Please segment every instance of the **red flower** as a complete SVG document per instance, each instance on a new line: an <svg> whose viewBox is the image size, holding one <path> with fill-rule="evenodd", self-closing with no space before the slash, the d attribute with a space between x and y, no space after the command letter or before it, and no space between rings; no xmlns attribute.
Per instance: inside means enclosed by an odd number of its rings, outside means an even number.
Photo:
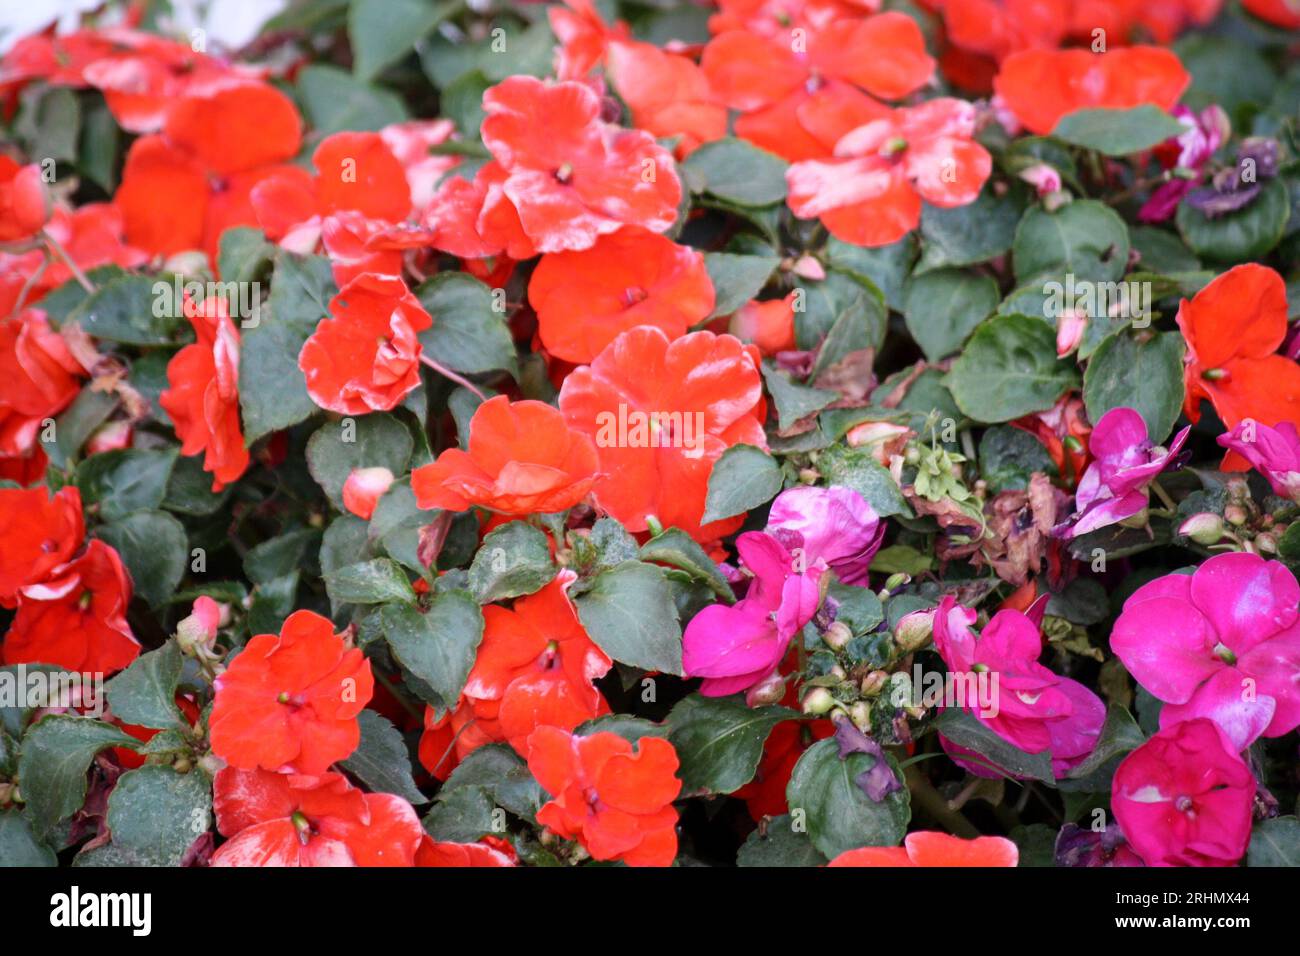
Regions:
<svg viewBox="0 0 1300 956"><path fill-rule="evenodd" d="M652 44L633 42L614 42L609 45L606 60L606 74L611 84L628 106L633 124L658 138L679 138L676 154L681 157L688 155L703 143L722 138L727 134L727 111L700 66L685 56L660 49Z"/></svg>
<svg viewBox="0 0 1300 956"><path fill-rule="evenodd" d="M482 842L471 843L437 842L425 834L415 857L415 867L495 868L516 866L518 861L513 849L506 841L496 840L491 845L486 837Z"/></svg>
<svg viewBox="0 0 1300 956"><path fill-rule="evenodd" d="M204 469L213 474L213 492L218 491L241 476L249 465L250 458L240 426L238 385L240 341L238 332L230 317L225 299L211 296L198 306L186 298L183 311L195 330L198 341L181 349L170 361L167 368L169 388L160 393L159 403L171 418L177 434L182 442L181 453L188 456L204 452Z"/></svg>
<svg viewBox="0 0 1300 956"><path fill-rule="evenodd" d="M540 253L587 249L601 236L630 223L661 233L675 222L682 189L670 154L643 131L626 129L600 121L600 97L588 86L574 82L545 83L529 76L513 76L484 92L482 139L501 168L500 192L517 217L520 228ZM500 200L489 191L480 218L491 217Z"/></svg>
<svg viewBox="0 0 1300 956"><path fill-rule="evenodd" d="M32 164L23 167L7 156L0 155L0 242L13 242L31 237L40 230L49 218L52 210L49 194L43 181L40 165Z"/></svg>
<svg viewBox="0 0 1300 956"><path fill-rule="evenodd" d="M528 740L528 766L540 785L553 797L537 814L537 821L565 838L578 839L595 860L621 860L630 866L670 866L677 853L676 812L671 804L680 792L682 782L674 776L680 764L672 744L663 738L641 737L634 754L632 744L616 734L604 731L582 738L555 727L540 727Z"/></svg>
<svg viewBox="0 0 1300 956"><path fill-rule="evenodd" d="M228 227L258 224L250 199L251 189L268 176L292 168L280 165L298 153L302 125L292 101L269 84L229 79L195 88L169 110L162 134L141 137L131 146L115 201L124 216L128 241L151 252L167 254L199 247L214 260L219 238Z"/></svg>
<svg viewBox="0 0 1300 956"><path fill-rule="evenodd" d="M82 555L51 570L46 578L19 589L17 613L4 643L5 664L30 663L54 664L74 671L111 673L126 667L139 655L139 646L125 617L132 594L131 580L116 551L99 540L91 540Z"/></svg>
<svg viewBox="0 0 1300 956"><path fill-rule="evenodd" d="M348 511L368 521L373 514L378 502L394 481L394 476L389 469L382 467L369 467L367 468L355 468L349 473L342 490L343 504Z"/></svg>
<svg viewBox="0 0 1300 956"><path fill-rule="evenodd" d="M601 237L589 250L545 255L534 270L528 288L529 299L538 316L538 332L546 351L569 362L589 362L620 333L639 325L651 325L675 339L711 314L716 297L701 253L639 228L626 227L615 234Z"/></svg>
<svg viewBox="0 0 1300 956"><path fill-rule="evenodd" d="M832 234L846 242L863 246L888 245L900 239L919 224L923 199L941 208L959 207L975 200L992 170L990 153L973 140L976 113L970 102L940 97L914 107L882 112L876 119L846 133L836 142L834 159L797 162L786 171L790 208L800 219L820 218Z"/></svg>
<svg viewBox="0 0 1300 956"><path fill-rule="evenodd" d="M38 309L27 309L19 316L0 320L0 457L22 457L32 453L44 423L67 407L77 395L85 370L72 354L61 335L50 327L44 312Z"/></svg>
<svg viewBox="0 0 1300 956"><path fill-rule="evenodd" d="M596 441L601 473L592 490L595 503L633 532L647 531L651 515L665 526L676 525L704 542L734 531L744 519L740 516L700 526L712 466L727 448L740 442L767 448L762 423L765 414L757 350L730 336L697 331L672 341L656 327L638 327L620 335L587 366L579 367L566 378L558 401L568 425Z"/></svg>
<svg viewBox="0 0 1300 956"><path fill-rule="evenodd" d="M933 75L935 62L925 51L924 37L915 21L903 13L891 12L865 18L836 20L819 26L801 25L770 37L743 30L730 30L715 37L705 49L701 64L714 91L731 107L744 113L735 122L735 134L792 162L828 155L835 142L823 132L827 117L853 115L861 117L848 128L866 122L877 103L871 98L900 99L927 84Z"/></svg>
<svg viewBox="0 0 1300 956"><path fill-rule="evenodd" d="M210 738L214 753L240 769L263 768L277 772L287 767L298 773L322 774L333 762L346 758L359 745L360 733L357 716L373 694L373 676L361 650L347 647L328 619L306 610L292 613L282 626L280 635L264 634L253 637L215 682L216 694L210 721Z"/></svg>
<svg viewBox="0 0 1300 956"><path fill-rule="evenodd" d="M1013 54L1004 61L994 83L996 92L1018 121L1035 134L1050 134L1063 116L1083 108L1129 108L1149 103L1167 111L1178 101L1191 79L1174 52L1157 47L1136 46L1109 50L1101 55L1085 50L1027 50Z"/></svg>
<svg viewBox="0 0 1300 956"><path fill-rule="evenodd" d="M528 736L540 726L553 726L568 730L610 711L605 701L592 682L610 669L612 661L592 642L579 621L565 591L577 576L564 570L550 584L534 594L518 599L511 610L491 604L483 609L485 623L483 640L463 693L471 705L483 734L506 742L522 754L526 753Z"/></svg>
<svg viewBox="0 0 1300 956"><path fill-rule="evenodd" d="M82 544L85 533L80 494L76 486L66 486L52 496L46 487L28 489L0 488L0 606L11 608L15 606L20 588L46 579L54 568L69 561Z"/></svg>
<svg viewBox="0 0 1300 956"><path fill-rule="evenodd" d="M1300 422L1300 364L1276 353L1288 330L1288 309L1285 283L1275 270L1252 262L1234 267L1200 290L1191 301L1181 300L1176 321L1187 342L1184 411L1192 422L1199 420L1201 399L1209 400L1229 431L1248 417L1269 427L1285 421ZM1246 468L1244 460L1231 451L1224 461L1230 466Z"/></svg>
<svg viewBox="0 0 1300 956"><path fill-rule="evenodd" d="M211 857L210 865L234 867L295 866L320 867L331 866L412 867L424 834L414 809L402 798L386 793L370 794L356 789L339 772L313 776L227 768L216 773L213 801L218 830L229 839Z"/></svg>
<svg viewBox="0 0 1300 956"><path fill-rule="evenodd" d="M432 326L432 319L400 277L365 273L346 285L329 303L330 317L322 320L300 350L298 363L306 378L307 391L317 406L349 416L393 409L420 384L420 345L416 335Z"/></svg>
<svg viewBox="0 0 1300 956"><path fill-rule="evenodd" d="M733 30L746 30L761 36L787 38L793 26L822 26L840 20L878 11L881 5L880 0L718 0L717 11L709 19L709 30L715 34ZM927 3L926 7L939 5Z"/></svg>
<svg viewBox="0 0 1300 956"><path fill-rule="evenodd" d="M744 800L751 817L757 822L765 816L776 816L787 812L788 808L786 790L795 765L806 749L814 742L835 735L835 726L832 720L817 720L809 722L784 721L773 728L763 748L763 753L753 779L733 793L736 798Z"/></svg>
<svg viewBox="0 0 1300 956"><path fill-rule="evenodd" d="M752 300L733 313L728 330L743 342L753 343L765 357L795 348L794 302L796 293L792 292L784 298L764 301Z"/></svg>
<svg viewBox="0 0 1300 956"><path fill-rule="evenodd" d="M1243 6L1252 14L1268 22L1280 27L1290 29L1300 29L1300 10L1297 10L1292 0L1243 0Z"/></svg>
<svg viewBox="0 0 1300 956"><path fill-rule="evenodd" d="M918 831L907 834L902 847L885 847L869 846L843 852L828 863L829 867L1014 867L1019 863L1018 845L1003 837L989 836L965 839L934 831Z"/></svg>
<svg viewBox="0 0 1300 956"><path fill-rule="evenodd" d="M464 511L473 505L515 515L564 511L581 501L592 487L599 464L596 451L586 436L568 426L559 412L544 403L530 400L512 403L504 396L497 396L481 404L472 416L467 452L454 448L442 452L434 463L414 469L410 482L420 508Z"/></svg>

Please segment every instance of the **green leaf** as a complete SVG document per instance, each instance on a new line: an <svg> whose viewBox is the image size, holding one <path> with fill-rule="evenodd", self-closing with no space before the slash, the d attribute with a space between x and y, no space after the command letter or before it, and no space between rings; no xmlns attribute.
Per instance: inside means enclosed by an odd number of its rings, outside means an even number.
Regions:
<svg viewBox="0 0 1300 956"><path fill-rule="evenodd" d="M1090 776L1114 759L1135 749L1143 744L1146 738L1129 711L1122 706L1113 704L1108 708L1105 720L1093 750L1086 759L1070 770L1066 776L1071 779L1081 779Z"/></svg>
<svg viewBox="0 0 1300 956"><path fill-rule="evenodd" d="M1018 226L1012 250L1015 274L1019 285L1072 273L1076 278L1094 281L1117 281L1126 271L1130 245L1126 227L1122 219L1109 207L1095 200L1076 200L1051 213L1037 206L1030 208Z"/></svg>
<svg viewBox="0 0 1300 956"><path fill-rule="evenodd" d="M990 276L976 275L955 269L944 269L913 276L907 287L903 311L908 330L930 361L935 362L958 350L974 329L996 309L1000 295L996 282Z"/></svg>
<svg viewBox="0 0 1300 956"><path fill-rule="evenodd" d="M767 283L780 260L777 256L739 254L726 252L705 252L704 257L706 268L715 290L715 306L709 318L731 314L759 294Z"/></svg>
<svg viewBox="0 0 1300 956"><path fill-rule="evenodd" d="M397 476L406 472L414 446L410 432L398 419L388 413L373 413L356 418L347 417L324 424L309 439L306 449L307 466L312 476L335 505L341 508L343 486L354 468L384 467Z"/></svg>
<svg viewBox="0 0 1300 956"><path fill-rule="evenodd" d="M732 793L753 779L768 736L777 723L799 717L797 712L777 706L752 708L746 705L742 695L720 698L692 694L674 706L667 719L670 740L677 752L681 764L677 775L683 780L683 793Z"/></svg>
<svg viewBox="0 0 1300 956"><path fill-rule="evenodd" d="M146 766L125 773L118 780L108 800L107 822L112 834L112 843L129 851L139 866L178 867L185 853L198 837L210 829L212 818L212 790L208 776L196 770L183 775L166 766Z"/></svg>
<svg viewBox="0 0 1300 956"><path fill-rule="evenodd" d="M1026 777L1050 784L1054 781L1050 752L1046 750L1036 754L1029 754L1005 740L974 717L960 708L948 708L935 723L935 727L953 742L982 756L992 763L993 768L1020 777Z"/></svg>
<svg viewBox="0 0 1300 956"><path fill-rule="evenodd" d="M253 282L275 255L276 246L268 242L263 232L259 229L251 227L233 227L225 230L219 239L218 268L223 282Z"/></svg>
<svg viewBox="0 0 1300 956"><path fill-rule="evenodd" d="M1235 263L1253 259L1262 259L1280 242L1285 233L1291 211L1291 203L1285 181L1279 177L1266 182L1258 195L1245 208L1211 219L1184 201L1179 206L1174 219L1180 234L1190 249L1198 256L1224 263Z"/></svg>
<svg viewBox="0 0 1300 956"><path fill-rule="evenodd" d="M163 449L116 449L93 455L80 464L76 474L76 482L86 506L98 504L101 516L108 521L116 520L136 511L157 509L163 502L172 471L178 455L178 448Z"/></svg>
<svg viewBox="0 0 1300 956"><path fill-rule="evenodd" d="M681 172L694 193L705 192L725 201L745 207L761 207L784 201L786 194L785 171L788 165L784 160L743 140L729 137L700 145L682 164Z"/></svg>
<svg viewBox="0 0 1300 956"><path fill-rule="evenodd" d="M480 70L476 69L462 75L443 88L439 102L441 115L453 121L459 130L470 131L474 136L478 134L486 114L482 105L483 93L494 84ZM451 175L458 174L454 170Z"/></svg>
<svg viewBox="0 0 1300 956"><path fill-rule="evenodd" d="M672 594L660 568L637 561L626 561L597 575L588 591L577 598L575 602L580 621L592 639L611 659L634 666L675 675L682 675L681 629Z"/></svg>
<svg viewBox="0 0 1300 956"><path fill-rule="evenodd" d="M300 575L295 571L280 577L259 583L254 590L247 623L251 634L277 634L288 616L295 610L297 593Z"/></svg>
<svg viewBox="0 0 1300 956"><path fill-rule="evenodd" d="M443 842L472 843L493 832L494 818L497 808L488 791L480 786L462 786L444 794L440 793L438 801L423 819L424 830L436 841Z"/></svg>
<svg viewBox="0 0 1300 956"><path fill-rule="evenodd" d="M1055 333L1049 324L1041 320L1019 315L994 316L978 328L944 380L960 410L974 421L990 423L1009 421L1030 413L1050 408L1059 397L1078 383L1078 372L1071 362L1057 359Z"/></svg>
<svg viewBox="0 0 1300 956"><path fill-rule="evenodd" d="M742 867L823 867L828 860L813 845L805 829L796 829L795 822L788 813L772 818L751 833L738 852L737 865Z"/></svg>
<svg viewBox="0 0 1300 956"><path fill-rule="evenodd" d="M348 16L348 34L354 58L353 73L360 81L372 80L388 67L415 50L415 45L461 5L455 0L438 4L423 0L351 0Z"/></svg>
<svg viewBox="0 0 1300 956"><path fill-rule="evenodd" d="M135 592L155 608L168 602L184 575L189 557L187 535L184 527L173 515L160 511L140 511L96 529L95 535L117 550L131 576Z"/></svg>
<svg viewBox="0 0 1300 956"><path fill-rule="evenodd" d="M335 66L314 64L304 68L298 75L297 93L307 119L318 135L322 137L341 131L376 131L388 125L405 121L409 115L400 97L388 90L361 81Z"/></svg>
<svg viewBox="0 0 1300 956"><path fill-rule="evenodd" d="M257 325L241 329L239 396L246 444L250 444L263 436L301 422L319 410L306 391L305 379L298 365L298 356L305 341L314 331L319 321L328 315L328 301L336 292L328 259L318 256L300 257L281 251L277 256L270 294L266 306L259 310Z"/></svg>
<svg viewBox="0 0 1300 956"><path fill-rule="evenodd" d="M914 234L909 233L905 238L887 246L868 248L856 246L831 237L825 246L829 265L839 270L868 280L881 291L888 306L896 311L902 311L904 287L917 257L917 242Z"/></svg>
<svg viewBox="0 0 1300 956"><path fill-rule="evenodd" d="M1080 109L1063 116L1057 123L1052 133L1054 137L1076 146L1096 151L1109 156L1128 156L1152 148L1165 140L1182 134L1186 129L1180 122L1158 107L1148 103L1127 109L1109 108Z"/></svg>
<svg viewBox="0 0 1300 956"><path fill-rule="evenodd" d="M27 815L15 808L0 810L0 867L57 867L57 857L51 848L36 838L30 827Z"/></svg>
<svg viewBox="0 0 1300 956"><path fill-rule="evenodd" d="M313 547L319 545L321 534L316 528L304 527L263 541L249 550L244 557L243 565L245 574L255 584L266 584L302 568L310 555L314 554Z"/></svg>
<svg viewBox="0 0 1300 956"><path fill-rule="evenodd" d="M780 464L763 450L751 445L737 444L727 449L715 463L709 477L705 511L700 523L705 524L737 515L770 501L782 489L783 477Z"/></svg>
<svg viewBox="0 0 1300 956"><path fill-rule="evenodd" d="M494 293L484 283L463 273L444 272L426 281L415 291L420 301L433 320L433 325L418 336L422 346L438 363L456 371L470 374L504 369L517 379L519 374L516 352L504 312L493 309Z"/></svg>
<svg viewBox="0 0 1300 956"><path fill-rule="evenodd" d="M547 537L544 532L524 521L515 520L496 528L486 536L469 569L469 586L479 603L484 604L534 593L550 582L559 571L552 561Z"/></svg>
<svg viewBox="0 0 1300 956"><path fill-rule="evenodd" d="M843 760L838 756L838 745L833 737L816 742L804 752L794 767L787 789L787 800L792 814L797 820L802 810L812 843L822 854L831 859L848 850L866 846L896 846L904 837L910 816L910 794L906 786L891 793L878 803L870 799L856 780L875 765L876 757L861 753L853 753ZM890 759L891 769L898 775L896 764Z"/></svg>
<svg viewBox="0 0 1300 956"><path fill-rule="evenodd" d="M29 823L34 834L43 839L58 822L80 809L85 798L87 782L86 772L96 754L107 747L122 746L134 749L139 742L113 726L88 718L52 714L44 717L28 730L22 741L19 772Z"/></svg>
<svg viewBox="0 0 1300 956"><path fill-rule="evenodd" d="M506 744L490 744L477 749L461 761L444 784L439 794L439 799L463 787L483 787L495 803L517 816L532 820L546 799L544 793L528 769L526 762Z"/></svg>
<svg viewBox="0 0 1300 956"><path fill-rule="evenodd" d="M1021 429L999 425L986 430L980 440L978 459L980 476L995 493L1010 490L1026 490L1031 476L1036 471L1055 478L1058 471L1046 448L1037 438Z"/></svg>
<svg viewBox="0 0 1300 956"><path fill-rule="evenodd" d="M188 325L177 309L175 314L163 303L170 303L172 283L162 279L156 280L147 276L127 275L102 285L69 314L62 324L75 323L94 338L124 344L149 346L170 344L188 331Z"/></svg>
<svg viewBox="0 0 1300 956"><path fill-rule="evenodd" d="M762 370L765 383L777 410L779 426L783 431L799 421L821 410L839 397L839 392L796 384L785 374L769 363L765 363Z"/></svg>
<svg viewBox="0 0 1300 956"><path fill-rule="evenodd" d="M986 186L977 199L968 205L947 209L924 204L921 218L922 254L915 273L919 275L939 269L980 264L1004 254L1011 248L1017 227L1025 208L1025 190L1019 189L1009 190L999 197L990 186Z"/></svg>
<svg viewBox="0 0 1300 956"><path fill-rule="evenodd" d="M113 194L117 187L117 171L122 135L116 121L104 103L98 103L91 107L83 122L80 139L79 171L88 179L103 189L105 193Z"/></svg>
<svg viewBox="0 0 1300 956"><path fill-rule="evenodd" d="M372 791L395 794L415 805L426 803L428 799L417 788L412 777L410 752L401 734L388 719L371 710L363 710L358 716L361 738L356 750L340 763L344 768L356 776Z"/></svg>
<svg viewBox="0 0 1300 956"><path fill-rule="evenodd" d="M730 586L719 570L717 565L696 541L678 528L670 528L649 540L639 549L640 560L670 565L686 572L709 587L719 599L728 604L735 603L735 597Z"/></svg>
<svg viewBox="0 0 1300 956"><path fill-rule="evenodd" d="M1263 820L1255 825L1247 852L1247 865L1253 867L1300 867L1300 820L1292 815Z"/></svg>
<svg viewBox="0 0 1300 956"><path fill-rule="evenodd" d="M180 456L173 466L162 505L167 510L187 515L204 516L217 512L233 493L234 485L227 485L219 492L212 492L213 475L203 469L203 456Z"/></svg>
<svg viewBox="0 0 1300 956"><path fill-rule="evenodd" d="M405 572L391 560L383 557L342 567L324 576L325 585L331 600L337 604L383 604L389 602L402 602L407 605L413 604L416 598Z"/></svg>
<svg viewBox="0 0 1300 956"><path fill-rule="evenodd" d="M471 595L464 591L448 591L437 595L426 611L410 605L390 604L383 607L381 615L385 636L395 658L409 671L426 684L439 696L443 708L453 707L464 686L482 638L484 624L482 612Z"/></svg>
<svg viewBox="0 0 1300 956"><path fill-rule="evenodd" d="M52 464L60 468L66 468L78 455L91 434L104 423L118 406L119 400L116 395L95 390L91 385L86 385L78 394L70 406L55 419L54 442L46 442L42 431L42 447L46 452Z"/></svg>
<svg viewBox="0 0 1300 956"><path fill-rule="evenodd" d="M108 682L106 688L113 715L128 724L157 729L167 729L185 725L174 700L176 688L182 673L182 656L176 640L172 638L156 650L142 654L127 668Z"/></svg>
<svg viewBox="0 0 1300 956"><path fill-rule="evenodd" d="M866 451L838 444L827 449L817 457L817 466L829 485L847 487L857 492L867 501L881 518L897 515L911 517L913 513L893 476Z"/></svg>
<svg viewBox="0 0 1300 956"><path fill-rule="evenodd" d="M1084 377L1083 395L1089 420L1095 423L1108 411L1120 407L1129 407L1139 412L1146 423L1150 440L1158 445L1168 437L1181 412L1184 394L1183 358L1185 343L1179 332L1157 333L1144 341L1122 330L1106 338L1089 361Z"/></svg>
<svg viewBox="0 0 1300 956"><path fill-rule="evenodd" d="M71 89L43 84L33 84L23 91L21 97L21 109L14 125L14 132L26 142L28 155L37 163L46 159L72 161L78 158L77 144L81 121L81 112L76 93ZM61 182L65 171L56 165L54 174Z"/></svg>

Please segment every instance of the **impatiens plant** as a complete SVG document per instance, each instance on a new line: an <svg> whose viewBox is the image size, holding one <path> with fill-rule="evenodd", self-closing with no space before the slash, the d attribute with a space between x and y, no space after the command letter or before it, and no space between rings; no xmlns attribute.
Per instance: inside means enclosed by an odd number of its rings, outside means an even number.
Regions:
<svg viewBox="0 0 1300 956"><path fill-rule="evenodd" d="M1296 865L1300 849L1300 14L1290 0L654 0L283 0L235 20L161 0L110 0L0 16L0 865L191 867L1075 867Z"/></svg>

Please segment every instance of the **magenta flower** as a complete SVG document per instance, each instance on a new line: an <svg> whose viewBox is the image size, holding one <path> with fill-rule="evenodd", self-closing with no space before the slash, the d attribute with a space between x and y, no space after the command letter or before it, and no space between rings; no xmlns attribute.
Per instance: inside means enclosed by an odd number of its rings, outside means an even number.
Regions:
<svg viewBox="0 0 1300 956"><path fill-rule="evenodd" d="M699 692L705 696L725 696L749 689L769 677L778 668L794 635L814 616L820 600L818 584L823 569L814 566L802 572L802 562L771 534L750 532L740 535L736 544L742 561L753 577L745 597L734 606L715 604L700 611L690 622L683 637L683 664L685 676L705 678Z"/></svg>
<svg viewBox="0 0 1300 956"><path fill-rule="evenodd" d="M934 643L952 675L975 675L974 685L979 688L981 675L991 675L983 686L995 691L991 698L971 700L969 692L961 703L964 709L1004 739L1028 753L1051 751L1054 775L1061 777L1093 750L1106 714L1104 704L1090 690L1073 680L1059 676L1041 664L1042 639L1038 624L1022 612L1006 609L998 612L977 638L971 628L976 612L960 606L951 595L943 597L934 619ZM987 769L960 758L971 753L941 737L944 748L965 768L980 775L993 776Z"/></svg>
<svg viewBox="0 0 1300 956"><path fill-rule="evenodd" d="M1219 436L1218 444L1242 456L1269 481L1276 495L1300 502L1300 435L1292 422L1281 422L1271 428L1248 418L1243 420L1229 433Z"/></svg>
<svg viewBox="0 0 1300 956"><path fill-rule="evenodd" d="M828 487L799 486L782 492L774 501L769 512L767 531L778 539L791 554L803 557L807 566L829 567L843 584L857 585L866 583L868 567L879 548L886 529L869 503L857 491L844 487Z"/></svg>
<svg viewBox="0 0 1300 956"><path fill-rule="evenodd" d="M1163 222L1173 217L1180 202L1195 186L1213 155L1230 134L1230 123L1226 114L1219 106L1211 105L1197 114L1180 104L1172 109L1171 114L1185 126L1184 132L1157 147L1156 152L1164 166L1181 170L1184 174L1164 183L1154 190L1138 213L1139 221L1147 223Z"/></svg>
<svg viewBox="0 0 1300 956"><path fill-rule="evenodd" d="M1230 742L1212 721L1198 718L1168 726L1126 757L1114 773L1111 806L1129 844L1149 866L1231 866L1245 853L1250 838L1252 806L1257 782Z"/></svg>
<svg viewBox="0 0 1300 956"><path fill-rule="evenodd" d="M1204 717L1215 721L1240 751L1260 736L1278 737L1300 725L1300 624L1296 607L1300 602L1300 585L1284 565L1247 552L1213 555L1192 574L1170 574L1143 585L1127 601L1111 635L1111 647L1137 681L1165 704L1160 717L1162 729L1183 720Z"/></svg>
<svg viewBox="0 0 1300 956"><path fill-rule="evenodd" d="M1094 458L1085 471L1076 490L1076 512L1070 519L1053 529L1053 536L1069 539L1121 522L1142 512L1148 505L1147 487L1180 451L1188 436L1191 426L1183 427L1168 450L1151 444L1146 425L1140 414L1129 407L1113 408L1103 415L1094 428L1089 439L1089 449Z"/></svg>

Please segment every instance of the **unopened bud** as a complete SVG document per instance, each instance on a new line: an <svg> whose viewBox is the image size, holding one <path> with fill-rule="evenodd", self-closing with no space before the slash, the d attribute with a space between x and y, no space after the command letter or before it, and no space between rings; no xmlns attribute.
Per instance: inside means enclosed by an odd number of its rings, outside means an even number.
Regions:
<svg viewBox="0 0 1300 956"><path fill-rule="evenodd" d="M884 590L891 592L907 584L911 581L911 576L904 572L895 572L886 579L884 586Z"/></svg>
<svg viewBox="0 0 1300 956"><path fill-rule="evenodd" d="M1224 511L1224 518L1227 522L1235 527L1239 527L1243 525L1247 522L1249 516L1247 510L1239 504L1229 504Z"/></svg>
<svg viewBox="0 0 1300 956"><path fill-rule="evenodd" d="M822 636L822 640L831 648L838 651L844 648L852 637L852 630L842 622L836 621L830 625Z"/></svg>
<svg viewBox="0 0 1300 956"><path fill-rule="evenodd" d="M1178 530L1179 535L1187 537L1196 543L1205 546L1209 546L1217 543L1222 539L1224 531L1224 522L1220 516L1211 512L1201 512L1193 515L1185 520L1180 526Z"/></svg>
<svg viewBox="0 0 1300 956"><path fill-rule="evenodd" d="M928 643L933 633L934 610L911 612L903 616L899 621L895 631L895 641L904 652L913 652L920 649Z"/></svg>
<svg viewBox="0 0 1300 956"><path fill-rule="evenodd" d="M884 671L880 670L876 670L869 673L862 679L861 687L862 696L871 697L879 696L890 676Z"/></svg>
<svg viewBox="0 0 1300 956"><path fill-rule="evenodd" d="M785 693L785 679L776 670L770 675L751 687L745 694L746 705L752 708L776 704L780 702Z"/></svg>
<svg viewBox="0 0 1300 956"><path fill-rule="evenodd" d="M1278 547L1276 537L1271 533L1265 532L1256 536L1253 543L1257 552L1261 554L1278 554Z"/></svg>
<svg viewBox="0 0 1300 956"><path fill-rule="evenodd" d="M802 710L804 714L819 716L828 713L836 704L835 697L824 687L815 687L806 694L802 702Z"/></svg>
<svg viewBox="0 0 1300 956"><path fill-rule="evenodd" d="M865 732L870 730L871 724L871 709L869 704L865 701L858 701L851 706L849 710L849 716L855 726L860 730Z"/></svg>

